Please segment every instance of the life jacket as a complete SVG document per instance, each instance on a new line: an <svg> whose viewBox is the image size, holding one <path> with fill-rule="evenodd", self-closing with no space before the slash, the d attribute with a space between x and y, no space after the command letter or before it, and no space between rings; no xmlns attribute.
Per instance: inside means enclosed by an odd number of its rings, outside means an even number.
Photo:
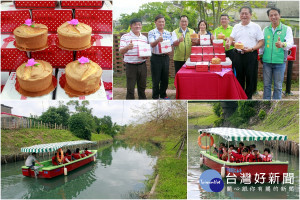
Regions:
<svg viewBox="0 0 300 200"><path fill-rule="evenodd" d="M257 156L253 155L252 160L253 158L252 162L262 162L262 158L258 155Z"/></svg>
<svg viewBox="0 0 300 200"><path fill-rule="evenodd" d="M54 165L58 165L56 158L56 156L53 156L52 159L52 164Z"/></svg>
<svg viewBox="0 0 300 200"><path fill-rule="evenodd" d="M269 156L264 156L263 160L261 161L266 162L271 162L272 160L270 156L268 155Z"/></svg>
<svg viewBox="0 0 300 200"><path fill-rule="evenodd" d="M87 157L90 153L91 154L93 153L87 150L84 152L86 155Z"/></svg>
<svg viewBox="0 0 300 200"><path fill-rule="evenodd" d="M242 154L242 149L243 151L244 147L240 148L238 148L238 151L237 149L238 154Z"/></svg>
<svg viewBox="0 0 300 200"><path fill-rule="evenodd" d="M245 157L243 154L241 158L239 158L239 162L249 162L250 153L249 155L248 153Z"/></svg>
<svg viewBox="0 0 300 200"><path fill-rule="evenodd" d="M230 162L235 162L236 161L235 157L231 155L230 158Z"/></svg>
<svg viewBox="0 0 300 200"><path fill-rule="evenodd" d="M86 155L85 153L84 153L82 154L80 154L82 158L87 156Z"/></svg>

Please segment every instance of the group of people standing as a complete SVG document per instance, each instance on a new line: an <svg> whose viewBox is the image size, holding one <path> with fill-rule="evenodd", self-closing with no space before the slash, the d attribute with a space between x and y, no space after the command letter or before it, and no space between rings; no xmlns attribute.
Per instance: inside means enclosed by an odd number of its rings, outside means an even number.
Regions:
<svg viewBox="0 0 300 200"><path fill-rule="evenodd" d="M234 147L234 145L230 145L228 149L224 143L220 143L220 145L218 149L217 149L215 144L213 145L214 147L214 153L217 153L219 159L226 161L239 163L244 162L272 162L272 154L270 154L270 150L269 148L265 148L263 154L260 154L258 149L257 149L255 144L250 145L245 147L243 142L239 142L239 147Z"/></svg>
<svg viewBox="0 0 300 200"><path fill-rule="evenodd" d="M225 48L226 56L232 60L233 70L235 71L237 79L247 95L248 99L252 99L252 95L256 92L257 87L258 67L258 53L259 51L260 60L263 64L264 99L271 99L271 94L272 82L274 79L274 86L273 99L281 99L282 93L282 86L286 64L287 56L287 51L294 45L292 31L290 27L280 22L280 9L276 8L270 8L267 12L271 24L263 29L257 24L251 21L252 15L252 11L251 7L245 6L240 8L239 12L241 22L237 24L233 27L229 25L230 20L228 14L222 14L220 18L220 26L211 33L208 29L207 21L201 20L198 25L198 35L210 35L212 41L220 33L225 35L223 44ZM127 92L126 99L134 99L134 90L136 83L137 85L139 99L146 99L145 91L146 87L147 70L146 63L147 58L138 56L138 44L143 43L150 43L152 50L151 63L152 85L153 83L152 96L153 99L168 99L166 92L169 80L169 53L159 53L158 44L165 40L170 40L174 50L174 55L173 59L175 68L175 74L179 71L191 54L191 46L200 44L199 39L190 37L195 31L188 27L188 17L184 15L180 17L179 28L175 29L172 33L164 29L165 25L165 19L163 15L158 15L155 19L156 28L152 30L148 33L148 38L141 33L142 23L141 19L135 19L131 20L130 25L131 31L120 38L120 53L124 55L124 60L126 68L127 86ZM244 44L244 48L240 51L233 48L236 41Z"/></svg>

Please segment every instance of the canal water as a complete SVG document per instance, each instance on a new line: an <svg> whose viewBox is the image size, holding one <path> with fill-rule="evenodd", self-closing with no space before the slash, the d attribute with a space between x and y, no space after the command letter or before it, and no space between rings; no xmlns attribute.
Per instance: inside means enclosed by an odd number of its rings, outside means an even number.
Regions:
<svg viewBox="0 0 300 200"><path fill-rule="evenodd" d="M188 135L188 188L187 186L188 194L188 199L299 199L299 157L291 155L285 153L277 152L278 160L285 161L289 161L288 173L294 173L294 184L265 184L261 185L255 184L246 185L241 183L237 181L235 185L231 184L227 184L226 179L223 179L224 187L222 191L217 193L213 192L207 192L200 187L199 180L200 176L204 171L210 169L204 166L200 167L200 148L197 143L198 133L193 132ZM259 150L263 150L263 146L262 142L256 145ZM262 192L257 188L262 185ZM249 142L245 142L246 145L249 145L253 143ZM280 191L282 186L287 190ZM274 158L276 154L274 151ZM270 189L270 192L267 190Z"/></svg>
<svg viewBox="0 0 300 200"><path fill-rule="evenodd" d="M156 163L157 157L152 155L152 147L145 147L129 146L123 142L118 141L111 145L99 148L96 161L88 164L68 173L67 176L61 176L50 179L39 179L24 177L21 173L21 166L24 165L24 161L1 165L1 171L2 175L1 182L1 199L70 199L74 198L81 199L98 199L102 198L109 199L109 198L116 199L141 198L138 196L145 191L145 182L153 173L153 167Z"/></svg>

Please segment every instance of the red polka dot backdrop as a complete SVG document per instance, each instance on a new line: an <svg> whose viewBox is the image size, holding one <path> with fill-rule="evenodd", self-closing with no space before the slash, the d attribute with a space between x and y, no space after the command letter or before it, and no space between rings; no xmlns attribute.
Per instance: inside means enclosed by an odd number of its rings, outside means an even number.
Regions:
<svg viewBox="0 0 300 200"><path fill-rule="evenodd" d="M4 34L9 34L13 32L13 30L22 24L24 24L25 20L31 18L29 10L14 10L10 11L1 11L1 33Z"/></svg>
<svg viewBox="0 0 300 200"><path fill-rule="evenodd" d="M100 46L92 46L92 47L86 50L76 52L76 59L77 59L83 56L86 57L95 62L99 65L104 69L112 69L112 47Z"/></svg>
<svg viewBox="0 0 300 200"><path fill-rule="evenodd" d="M55 68L63 68L69 63L73 61L73 51L62 50L62 49L57 46L58 44L58 36L55 34L53 34L48 36L48 48L42 51L32 52L31 54L32 58L36 59L37 60L43 60L48 62Z"/></svg>
<svg viewBox="0 0 300 200"><path fill-rule="evenodd" d="M14 1L14 2L16 9L25 9L23 8L30 9L55 9L55 8L58 3L58 1L56 0L52 0L48 1Z"/></svg>
<svg viewBox="0 0 300 200"><path fill-rule="evenodd" d="M89 9L98 9L102 8L103 4L103 2L101 1L73 1L65 0L61 0L61 7L64 9L76 9L80 8Z"/></svg>
<svg viewBox="0 0 300 200"><path fill-rule="evenodd" d="M1 71L15 71L21 64L25 63L29 59L27 56L26 52L20 51L17 49L13 49L9 48L5 49L1 48Z"/></svg>
<svg viewBox="0 0 300 200"><path fill-rule="evenodd" d="M75 12L75 18L79 20L79 22L85 23L86 24L92 27L93 31L93 33L112 34L112 11L110 10L90 10L76 9Z"/></svg>
<svg viewBox="0 0 300 200"><path fill-rule="evenodd" d="M46 25L48 27L48 31L51 33L56 33L58 27L64 23L71 20L72 18L72 10L32 10L33 21L36 23L38 23Z"/></svg>

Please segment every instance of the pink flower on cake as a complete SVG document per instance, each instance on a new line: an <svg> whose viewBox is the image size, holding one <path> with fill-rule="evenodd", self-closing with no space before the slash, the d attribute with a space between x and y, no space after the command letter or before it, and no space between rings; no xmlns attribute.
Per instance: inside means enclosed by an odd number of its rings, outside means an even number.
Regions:
<svg viewBox="0 0 300 200"><path fill-rule="evenodd" d="M68 21L69 24L74 25L78 25L78 23L79 23L77 19L73 19L70 21Z"/></svg>
<svg viewBox="0 0 300 200"><path fill-rule="evenodd" d="M34 59L29 59L26 65L26 67L38 66L36 65L38 65L37 62L36 63Z"/></svg>
<svg viewBox="0 0 300 200"><path fill-rule="evenodd" d="M27 19L26 21L25 19L25 25L29 26L34 27L33 24L33 23L31 19Z"/></svg>
<svg viewBox="0 0 300 200"><path fill-rule="evenodd" d="M83 64L88 63L90 62L88 58L82 56L82 57L78 59L79 63Z"/></svg>

